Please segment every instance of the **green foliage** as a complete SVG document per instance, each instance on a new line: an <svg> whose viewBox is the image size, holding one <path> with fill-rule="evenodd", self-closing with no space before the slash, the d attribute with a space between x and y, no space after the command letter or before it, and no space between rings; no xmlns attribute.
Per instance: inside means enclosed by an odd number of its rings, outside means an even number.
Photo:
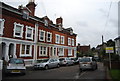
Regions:
<svg viewBox="0 0 120 81"><path fill-rule="evenodd" d="M120 81L120 70L116 69L111 69L110 72L110 74L113 80Z"/></svg>

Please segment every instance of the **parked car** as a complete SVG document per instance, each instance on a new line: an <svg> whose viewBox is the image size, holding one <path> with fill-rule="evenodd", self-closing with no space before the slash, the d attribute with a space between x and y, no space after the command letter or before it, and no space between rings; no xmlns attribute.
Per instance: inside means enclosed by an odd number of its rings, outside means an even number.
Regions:
<svg viewBox="0 0 120 81"><path fill-rule="evenodd" d="M65 57L67 58L62 58L58 59L60 60L60 65L73 65L74 64L73 60L70 59L72 58Z"/></svg>
<svg viewBox="0 0 120 81"><path fill-rule="evenodd" d="M60 59L50 58L49 59L45 59L37 60L36 61L33 67L35 68L33 69L46 69L46 70L50 68L56 67L60 67L59 60Z"/></svg>
<svg viewBox="0 0 120 81"><path fill-rule="evenodd" d="M20 58L11 58L5 66L4 68L5 72L5 74L13 73L26 74L26 68L24 60Z"/></svg>
<svg viewBox="0 0 120 81"><path fill-rule="evenodd" d="M78 64L79 63L78 58L71 58L71 60L72 60L74 64Z"/></svg>
<svg viewBox="0 0 120 81"><path fill-rule="evenodd" d="M80 70L88 69L92 69L93 70L97 69L97 62L95 61L96 60L91 57L84 57L80 59L79 62Z"/></svg>
<svg viewBox="0 0 120 81"><path fill-rule="evenodd" d="M70 58L73 60L74 64L79 64L79 60L82 58L80 57L76 58Z"/></svg>
<svg viewBox="0 0 120 81"><path fill-rule="evenodd" d="M94 58L97 62L100 61L99 57L94 57Z"/></svg>

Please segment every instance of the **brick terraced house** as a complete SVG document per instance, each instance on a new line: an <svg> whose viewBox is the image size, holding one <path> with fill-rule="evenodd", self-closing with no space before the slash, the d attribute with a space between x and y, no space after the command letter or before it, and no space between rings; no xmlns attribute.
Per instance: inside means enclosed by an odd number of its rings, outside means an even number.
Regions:
<svg viewBox="0 0 120 81"><path fill-rule="evenodd" d="M3 13L0 13L0 46L2 46L2 48L0 54L0 59L4 58L7 62L10 58L23 58L25 61L27 66L28 65L32 65L33 61L37 59L53 58L72 57L76 57L76 38L77 34L73 33L73 29L71 27L69 28L64 28L63 25L63 20L61 17L56 19L56 24L55 24L46 16L42 18L40 18L34 15L35 11L36 3L35 5L34 0L30 0L28 4L25 6L20 5L18 8L18 9L8 5L3 2L0 2L0 11Z"/></svg>

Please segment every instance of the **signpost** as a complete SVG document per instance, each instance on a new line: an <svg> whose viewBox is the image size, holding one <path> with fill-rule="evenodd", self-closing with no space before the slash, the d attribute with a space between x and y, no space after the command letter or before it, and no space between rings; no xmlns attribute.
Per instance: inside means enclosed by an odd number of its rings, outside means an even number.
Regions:
<svg viewBox="0 0 120 81"><path fill-rule="evenodd" d="M109 65L111 70L111 57L110 53L114 53L114 51L113 47L106 47L106 53L109 53L109 62L110 64Z"/></svg>

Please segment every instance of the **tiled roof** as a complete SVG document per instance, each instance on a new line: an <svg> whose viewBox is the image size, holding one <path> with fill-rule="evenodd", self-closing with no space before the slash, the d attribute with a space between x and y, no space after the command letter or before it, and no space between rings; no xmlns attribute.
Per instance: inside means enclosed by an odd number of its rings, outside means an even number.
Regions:
<svg viewBox="0 0 120 81"><path fill-rule="evenodd" d="M116 40L120 39L120 37L119 35L117 38L114 39Z"/></svg>

